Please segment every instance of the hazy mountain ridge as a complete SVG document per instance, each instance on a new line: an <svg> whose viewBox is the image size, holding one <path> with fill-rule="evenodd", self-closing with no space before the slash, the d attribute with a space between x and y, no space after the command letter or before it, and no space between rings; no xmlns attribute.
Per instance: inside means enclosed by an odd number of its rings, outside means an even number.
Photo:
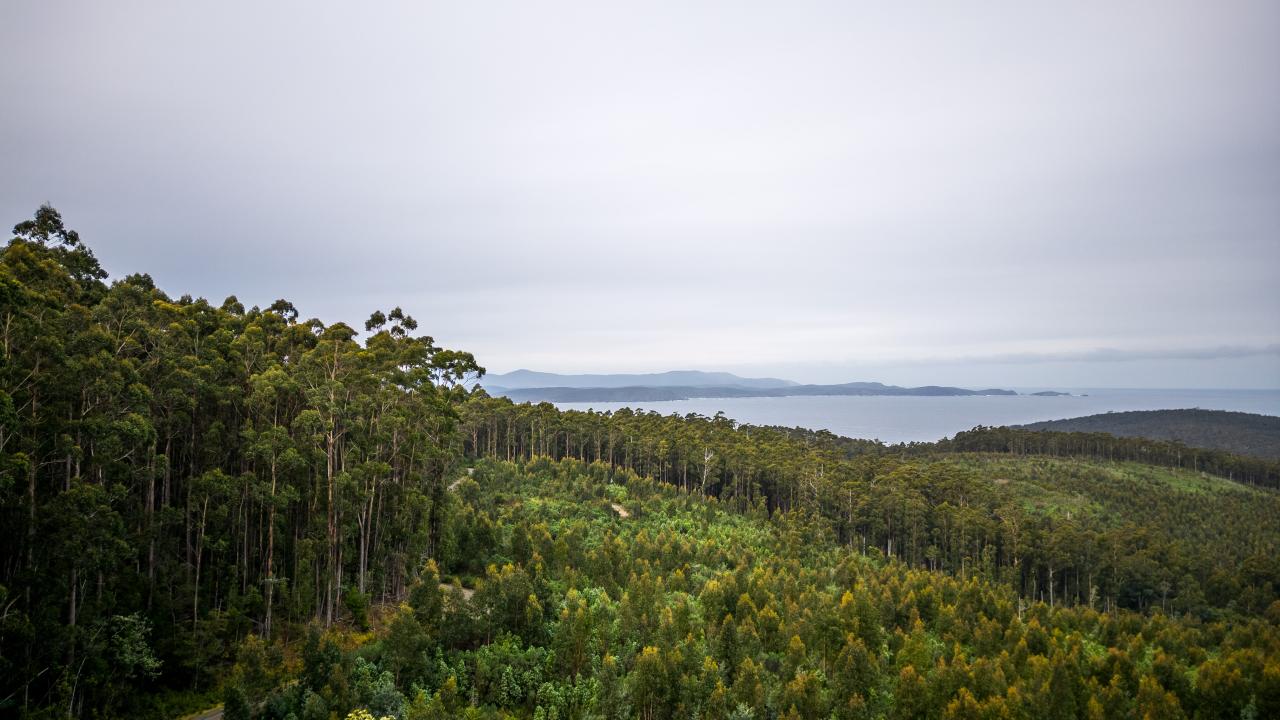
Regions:
<svg viewBox="0 0 1280 720"><path fill-rule="evenodd" d="M590 374L563 374L520 369L507 373L486 375L483 385L492 392L497 389L507 390L537 388L611 388L634 387L699 387L776 388L794 386L800 384L793 381L779 378L748 378L725 372L713 372L689 370L656 373Z"/></svg>
<svg viewBox="0 0 1280 720"><path fill-rule="evenodd" d="M484 385L491 394L506 396L517 402L647 402L685 400L696 398L730 398L808 396L940 396L1017 395L1013 390L993 389L974 390L945 386L926 386L910 388L871 382L852 382L832 385L797 385L769 388L752 388L737 386L657 386L639 385L612 387L572 387L566 386L518 388Z"/></svg>
<svg viewBox="0 0 1280 720"><path fill-rule="evenodd" d="M1015 427L1040 431L1081 432L1101 432L1123 437L1142 437L1156 440L1177 441L1191 447L1222 450L1267 459L1280 459L1280 417L1240 412L1196 409L1113 412L1066 419L1038 422Z"/></svg>

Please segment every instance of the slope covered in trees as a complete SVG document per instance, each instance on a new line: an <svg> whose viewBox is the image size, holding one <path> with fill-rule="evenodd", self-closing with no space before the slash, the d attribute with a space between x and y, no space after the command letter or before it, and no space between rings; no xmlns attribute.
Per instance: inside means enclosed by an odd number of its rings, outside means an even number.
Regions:
<svg viewBox="0 0 1280 720"><path fill-rule="evenodd" d="M373 313L363 330L301 318L285 300L264 308L168 296L143 274L108 282L94 257L51 208L42 208L0 253L0 708L30 717L162 717L222 696L228 717L325 718L361 709L402 718L475 717L1069 717L1234 717L1274 713L1279 696L1280 494L1213 476L1223 469L1266 474L1243 459L1132 439L986 428L944 444L890 447L813 432L741 426L724 417L578 412L490 397L470 382L482 372L470 354L440 348L400 309Z"/></svg>
<svg viewBox="0 0 1280 720"><path fill-rule="evenodd" d="M1025 429L1093 433L1102 432L1125 437L1136 437L1179 442L1190 447L1219 450L1272 460L1280 460L1280 417L1250 413L1195 409L1175 409L1106 413L1067 419L1041 422L1020 426Z"/></svg>
<svg viewBox="0 0 1280 720"><path fill-rule="evenodd" d="M1280 636L1274 615L1222 622L1111 610L1087 602L1068 606L1028 602L977 567L956 576L927 571L873 551L864 554L839 543L826 521L802 510L765 516L761 505L743 515L727 506L601 463L538 458L530 462L485 461L460 486L458 540L472 549L470 567L481 567L474 595L438 584L438 567L430 562L405 603L391 611L386 631L357 651L341 651L341 637L312 635L301 659L301 682L273 693L260 678L261 652L255 643L247 644L229 691L240 707L261 705L269 717L329 713L410 718L877 718L1271 717L1280 712Z"/></svg>
<svg viewBox="0 0 1280 720"><path fill-rule="evenodd" d="M1103 606L1147 610L1156 602L1186 601L1188 610L1207 615L1248 598L1248 612L1260 612L1275 599L1280 583L1280 494L1198 472L1129 461L1084 462L1027 452L1011 453L993 443L970 443L963 432L955 441L892 447L815 432L736 425L725 417L663 416L656 413L560 411L550 405L516 405L504 398L473 398L463 411L468 455L525 461L541 456L605 462L719 501L742 512L805 511L824 518L840 542L862 549L873 548L914 565L959 574L980 564L1033 600L1081 602L1093 591ZM1091 497L1093 512L1065 515L1038 508L1034 496L1048 493L1074 501ZM1007 438L1000 429L973 431L977 437ZM1243 564L1261 571L1257 576L1240 572ZM1212 589L1221 577L1233 578L1218 591ZM1164 554L1155 559L1143 554L1151 547ZM1055 498L1049 506L1071 508ZM1042 433L1015 431L1039 439ZM1137 556L1152 562L1129 564ZM1170 577L1173 568L1189 569Z"/></svg>
<svg viewBox="0 0 1280 720"><path fill-rule="evenodd" d="M1124 460L1213 474L1244 483L1280 489L1280 462L1235 454L1226 451L1190 447L1178 441L1163 441L1137 437L1124 437L1102 432L1062 432L1002 427L978 427L935 443L914 444L907 449L916 452L995 452L1026 455L1030 454L1101 459L1110 461Z"/></svg>

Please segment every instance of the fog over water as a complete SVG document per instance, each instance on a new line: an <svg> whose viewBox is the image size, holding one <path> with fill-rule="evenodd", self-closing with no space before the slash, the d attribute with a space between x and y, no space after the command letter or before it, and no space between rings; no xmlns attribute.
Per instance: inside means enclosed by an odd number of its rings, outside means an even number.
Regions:
<svg viewBox="0 0 1280 720"><path fill-rule="evenodd" d="M666 414L696 413L711 416L720 411L740 423L826 429L847 437L877 439L887 442L933 441L979 425L1012 425L1118 411L1194 408L1224 410L1280 415L1280 390L1223 390L1073 389L1071 397L1007 396L912 397L888 396L843 396L693 399L680 401L627 403L556 403L560 408L603 411L629 407Z"/></svg>

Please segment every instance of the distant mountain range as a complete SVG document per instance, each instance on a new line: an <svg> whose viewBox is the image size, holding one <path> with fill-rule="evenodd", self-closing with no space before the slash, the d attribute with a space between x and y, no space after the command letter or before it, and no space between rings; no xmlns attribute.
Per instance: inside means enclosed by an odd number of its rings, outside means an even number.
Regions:
<svg viewBox="0 0 1280 720"><path fill-rule="evenodd" d="M559 388L682 387L778 388L799 385L793 381L775 378L745 378L727 372L679 371L639 374L558 374L521 369L508 373L487 375L482 384L492 392L496 389Z"/></svg>
<svg viewBox="0 0 1280 720"><path fill-rule="evenodd" d="M1070 432L1100 432L1125 437L1142 437L1158 440L1179 441L1191 447L1223 450L1239 454L1280 461L1280 417L1239 412L1195 409L1114 412L1067 419L1040 422L1019 426L1031 430Z"/></svg>
<svg viewBox="0 0 1280 720"><path fill-rule="evenodd" d="M641 375L565 375L520 370L506 374L487 376L481 384L492 394L506 396L517 402L645 402L713 398L808 396L934 396L1017 395L1015 391L999 389L974 390L944 386L904 387L873 382L855 382L828 385L802 384L775 378L745 378L721 372L679 371Z"/></svg>

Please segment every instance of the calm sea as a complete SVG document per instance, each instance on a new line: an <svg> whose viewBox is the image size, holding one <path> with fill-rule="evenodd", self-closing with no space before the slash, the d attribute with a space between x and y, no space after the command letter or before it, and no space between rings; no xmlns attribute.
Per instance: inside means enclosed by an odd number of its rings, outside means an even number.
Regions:
<svg viewBox="0 0 1280 720"><path fill-rule="evenodd" d="M629 407L667 414L697 413L710 416L720 411L740 423L826 429L843 436L881 440L887 443L936 440L979 425L998 426L1067 418L1114 411L1196 408L1280 415L1280 390L1072 389L1070 397L1002 396L931 397L849 397L845 396L703 399L659 402L619 403L558 403L559 408L602 411ZM1017 389L1024 394L1038 389Z"/></svg>

